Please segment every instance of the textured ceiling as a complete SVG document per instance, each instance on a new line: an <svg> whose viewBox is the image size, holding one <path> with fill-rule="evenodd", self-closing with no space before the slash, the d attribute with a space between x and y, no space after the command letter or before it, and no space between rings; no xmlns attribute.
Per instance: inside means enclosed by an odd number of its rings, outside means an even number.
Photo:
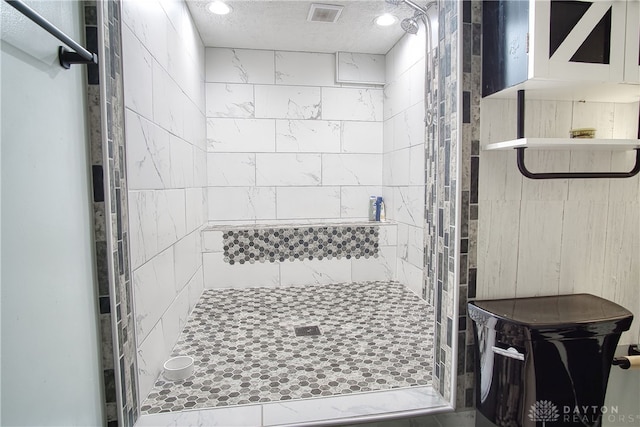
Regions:
<svg viewBox="0 0 640 427"><path fill-rule="evenodd" d="M294 0L234 0L226 1L233 9L232 13L224 16L212 15L207 9L208 0L187 0L188 5L206 47L225 47L320 52L332 53L339 51L386 54L404 34L398 23L389 27L379 27L373 23L374 18L385 12L394 13L400 20L413 15L413 11L405 5L395 6L382 0L353 0L319 1L315 2ZM345 6L337 23L308 22L307 17L311 3L319 3Z"/></svg>

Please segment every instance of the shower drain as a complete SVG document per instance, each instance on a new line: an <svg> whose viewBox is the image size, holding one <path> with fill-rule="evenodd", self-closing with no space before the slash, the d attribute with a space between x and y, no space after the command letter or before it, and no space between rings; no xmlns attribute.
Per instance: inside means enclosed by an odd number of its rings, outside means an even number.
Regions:
<svg viewBox="0 0 640 427"><path fill-rule="evenodd" d="M315 326L310 326L294 327L295 335L298 336L311 336L322 335L318 326L314 325Z"/></svg>

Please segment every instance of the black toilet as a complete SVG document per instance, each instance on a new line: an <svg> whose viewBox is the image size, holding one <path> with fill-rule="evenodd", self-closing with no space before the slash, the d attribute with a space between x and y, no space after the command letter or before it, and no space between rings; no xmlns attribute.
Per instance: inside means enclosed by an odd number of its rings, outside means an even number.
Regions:
<svg viewBox="0 0 640 427"><path fill-rule="evenodd" d="M629 329L633 318L632 313L613 302L588 294L567 295L476 301L468 303L468 313L474 324L476 363L476 426L532 427L537 426L600 426L602 422L603 405L611 364L621 333Z"/></svg>

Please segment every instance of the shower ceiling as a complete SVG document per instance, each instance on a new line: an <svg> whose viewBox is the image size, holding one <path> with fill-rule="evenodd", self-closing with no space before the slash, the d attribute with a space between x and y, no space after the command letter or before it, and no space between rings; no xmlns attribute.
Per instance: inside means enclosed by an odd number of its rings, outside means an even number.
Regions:
<svg viewBox="0 0 640 427"><path fill-rule="evenodd" d="M386 54L404 34L399 24L381 28L373 23L376 17L386 12L392 13L400 19L413 16L413 10L405 5L394 6L382 0L345 0L327 1L269 0L233 0L225 2L233 8L233 12L224 16L212 15L207 9L208 0L187 0L188 5L206 47L225 47L334 53L340 51L381 54ZM307 22L307 16L312 3L318 3L345 6L337 23Z"/></svg>

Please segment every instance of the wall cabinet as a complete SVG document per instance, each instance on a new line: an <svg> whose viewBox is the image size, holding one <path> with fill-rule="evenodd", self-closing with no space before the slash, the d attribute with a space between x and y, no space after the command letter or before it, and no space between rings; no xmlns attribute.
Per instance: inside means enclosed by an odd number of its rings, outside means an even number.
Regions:
<svg viewBox="0 0 640 427"><path fill-rule="evenodd" d="M559 99L597 101L633 102L640 99L640 3L636 0L599 0L589 1L567 0L534 0L524 1L502 0L494 1L490 0L483 3L483 96L514 96L517 90L526 88L528 97L543 99Z"/></svg>

